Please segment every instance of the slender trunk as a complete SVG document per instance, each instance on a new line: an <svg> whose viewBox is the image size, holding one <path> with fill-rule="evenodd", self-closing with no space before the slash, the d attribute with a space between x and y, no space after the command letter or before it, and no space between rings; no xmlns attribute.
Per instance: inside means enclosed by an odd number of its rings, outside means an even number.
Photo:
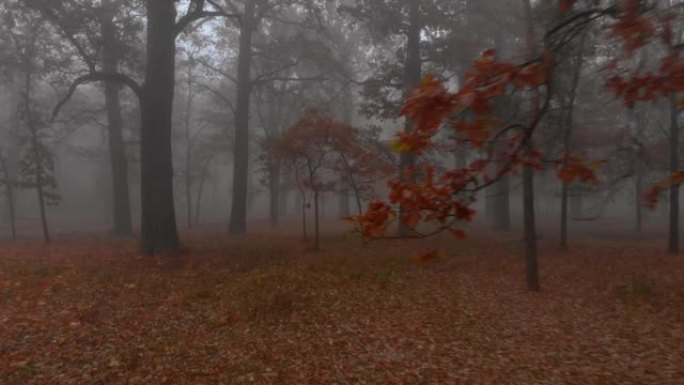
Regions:
<svg viewBox="0 0 684 385"><path fill-rule="evenodd" d="M112 210L113 220L113 233L119 235L131 235L133 231L132 225L128 179L128 168L123 135L123 126L119 94L120 86L112 82L105 82L105 99L108 122L108 141L112 182L113 202ZM101 24L103 42L102 51L104 71L113 73L118 71L119 52L117 48L116 31L114 24L115 5L109 0L104 0Z"/></svg>
<svg viewBox="0 0 684 385"><path fill-rule="evenodd" d="M409 0L409 20L406 38L407 38L404 80L404 99L406 100L410 97L411 93L420 83L422 74L421 51L421 46L420 42L421 38L422 23L420 13L420 0ZM402 152L400 158L400 178L406 180L405 170L412 168L415 164L415 156L408 152ZM404 211L400 206L400 212L399 235L403 236L407 235L412 231L411 227L404 222ZM405 123L404 131L409 132L413 131L413 122L407 119Z"/></svg>
<svg viewBox="0 0 684 385"><path fill-rule="evenodd" d="M16 220L15 209L14 186L14 181L12 180L10 170L4 155L0 154L0 166L3 172L5 184L5 191L9 217L12 237L13 240L16 240Z"/></svg>
<svg viewBox="0 0 684 385"><path fill-rule="evenodd" d="M576 96L580 78L583 61L583 56L586 34L582 34L577 54L575 58L576 61L574 69L568 104L568 109L565 122L565 128L563 144L564 152L567 153L571 150L571 143L573 128L573 122ZM567 248L568 232L568 199L570 187L568 183L563 183L561 193L560 244L562 248Z"/></svg>
<svg viewBox="0 0 684 385"><path fill-rule="evenodd" d="M319 191L315 189L314 194L314 214L315 236L315 242L314 249L318 251L320 248L320 240L319 207Z"/></svg>
<svg viewBox="0 0 684 385"><path fill-rule="evenodd" d="M174 31L176 15L175 2L163 0L146 0L147 16L147 60L145 81L142 88L141 111L141 250L144 255L152 255L172 251L179 247L179 241L176 222L173 192L173 174L171 136L175 74L175 35Z"/></svg>
<svg viewBox="0 0 684 385"><path fill-rule="evenodd" d="M249 108L252 83L250 76L252 41L252 36L255 26L255 0L247 0L245 4L245 10L242 16L239 42L236 105L235 119L234 164L233 189L229 230L230 234L238 235L246 233L246 219L248 199L249 138Z"/></svg>
<svg viewBox="0 0 684 385"><path fill-rule="evenodd" d="M670 201L669 208L669 227L668 236L669 252L673 254L678 254L680 249L679 232L679 208L680 204L679 199L680 184L673 184L670 186L669 197ZM671 174L679 171L679 151L680 137L678 119L680 112L677 101L677 97L674 93L670 98L670 153L669 166Z"/></svg>
<svg viewBox="0 0 684 385"><path fill-rule="evenodd" d="M539 291L540 287L539 280L537 253L537 241L535 217L534 202L534 169L529 165L525 165L523 171L523 206L524 228L524 237L526 261L526 274L528 291ZM534 29L530 0L523 0L526 23L526 37L529 57L534 57L536 53ZM535 90L532 100L533 117L539 114L539 94ZM532 137L530 140L524 151L530 151L532 144Z"/></svg>
<svg viewBox="0 0 684 385"><path fill-rule="evenodd" d="M186 157L185 160L185 184L187 227L192 230L193 226L192 199L192 155L193 145L190 130L192 113L193 91L192 66L188 65L187 84L188 90L186 103L185 124Z"/></svg>
<svg viewBox="0 0 684 385"><path fill-rule="evenodd" d="M306 212L306 198L305 193L302 189L300 192L301 201L302 225L302 229L303 239L307 239L307 233Z"/></svg>

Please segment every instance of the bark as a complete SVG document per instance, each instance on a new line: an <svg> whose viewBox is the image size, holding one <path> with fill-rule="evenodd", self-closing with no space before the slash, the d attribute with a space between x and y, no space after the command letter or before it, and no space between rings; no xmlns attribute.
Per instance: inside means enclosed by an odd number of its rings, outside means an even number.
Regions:
<svg viewBox="0 0 684 385"><path fill-rule="evenodd" d="M141 92L141 250L143 254L150 255L172 251L179 247L179 240L177 231L173 192L173 173L171 141L172 114L175 77L175 23L176 15L175 2L163 0L146 0L147 16L147 54L146 77Z"/></svg>
<svg viewBox="0 0 684 385"><path fill-rule="evenodd" d="M420 12L420 0L409 0L409 6L407 38L404 80L404 99L407 100L411 93L420 83L422 74L421 47L420 41L421 37L422 24ZM400 158L400 178L406 180L405 171L415 165L415 159L414 155L408 152L402 152ZM400 207L400 214L399 235L404 236L409 234L412 229L409 225L405 224L403 212ZM413 130L413 122L407 119L405 123L404 131L409 132Z"/></svg>
<svg viewBox="0 0 684 385"><path fill-rule="evenodd" d="M680 184L671 184L669 194L669 221L668 240L669 252L673 254L678 254L680 250L679 229L679 208L680 204L679 199ZM680 137L678 119L680 113L677 101L677 97L674 93L670 98L670 156L669 163L670 172L675 174L679 169L679 147Z"/></svg>
<svg viewBox="0 0 684 385"><path fill-rule="evenodd" d="M123 135L123 126L119 94L120 85L113 82L105 82L105 98L108 122L108 138L113 198L112 214L113 222L113 233L119 235L132 235L132 225L128 179L128 168ZM115 73L118 69L119 56L116 38L116 32L113 19L115 13L114 4L109 0L105 0L103 4L103 10L101 24L103 43L102 49L103 61L103 68L105 72Z"/></svg>
<svg viewBox="0 0 684 385"><path fill-rule="evenodd" d="M563 144L564 150L566 153L571 150L571 142L573 130L573 124L576 96L580 78L583 61L583 54L586 35L584 33L581 38L579 48L575 59L576 61L574 69L568 103ZM561 193L560 244L562 248L567 248L568 232L568 202L570 187L569 183L563 183Z"/></svg>
<svg viewBox="0 0 684 385"><path fill-rule="evenodd" d="M230 234L238 235L246 233L246 219L248 199L249 138L249 113L250 95L253 84L250 77L252 38L255 26L255 0L246 0L245 9L242 16L239 41L236 108L235 115L235 134L234 167L231 210L229 229Z"/></svg>

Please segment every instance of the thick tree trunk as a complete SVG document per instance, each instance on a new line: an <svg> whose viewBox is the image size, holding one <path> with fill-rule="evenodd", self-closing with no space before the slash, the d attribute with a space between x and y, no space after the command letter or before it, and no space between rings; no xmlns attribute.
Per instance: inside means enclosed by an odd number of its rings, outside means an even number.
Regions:
<svg viewBox="0 0 684 385"><path fill-rule="evenodd" d="M146 0L147 16L147 61L145 82L142 88L141 111L141 250L143 254L150 255L172 251L179 247L179 240L177 231L173 192L173 172L171 142L171 131L175 76L175 21L176 15L175 2L164 0Z"/></svg>
<svg viewBox="0 0 684 385"><path fill-rule="evenodd" d="M255 0L246 0L245 9L242 16L239 41L236 106L235 118L234 165L232 201L229 228L230 234L238 235L246 233L246 219L248 199L249 138L249 118L250 96L252 88L252 81L250 76L252 41L252 35L254 31L255 17Z"/></svg>
<svg viewBox="0 0 684 385"><path fill-rule="evenodd" d="M422 74L421 45L420 43L421 37L422 24L420 12L420 0L409 0L409 7L406 52L404 80L404 100L408 99L413 91L420 83ZM400 158L400 178L406 180L406 176L404 172L415 165L415 159L414 155L408 152L402 152ZM404 236L409 234L412 230L410 226L404 223L404 218L403 211L400 207L400 214L399 235ZM413 130L413 122L407 119L405 123L404 131L409 132Z"/></svg>
<svg viewBox="0 0 684 385"><path fill-rule="evenodd" d="M669 196L669 225L668 238L669 252L673 254L678 254L680 249L679 230L679 205L679 196L680 184L674 184L670 187ZM670 164L669 166L671 174L679 171L679 151L680 137L678 119L680 111L677 101L677 97L673 94L670 98Z"/></svg>
<svg viewBox="0 0 684 385"><path fill-rule="evenodd" d="M568 102L563 145L566 153L571 150L571 143L573 128L573 122L576 96L580 78L583 61L583 54L586 34L583 34L581 38L578 51L576 56L571 88ZM568 234L568 200L570 188L569 183L563 183L561 193L560 244L562 248L567 248Z"/></svg>
<svg viewBox="0 0 684 385"><path fill-rule="evenodd" d="M105 98L108 122L108 138L113 198L112 214L113 220L113 233L117 235L132 235L132 226L128 179L128 170L123 133L123 125L119 95L120 85L112 82L105 82ZM117 47L116 34L113 18L116 11L111 0L104 0L101 24L103 43L102 51L104 72L117 73L119 56Z"/></svg>

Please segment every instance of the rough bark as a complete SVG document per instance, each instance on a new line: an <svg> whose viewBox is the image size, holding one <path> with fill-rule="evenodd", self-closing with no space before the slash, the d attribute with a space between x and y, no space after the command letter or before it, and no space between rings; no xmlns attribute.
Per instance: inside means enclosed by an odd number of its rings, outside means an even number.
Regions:
<svg viewBox="0 0 684 385"><path fill-rule="evenodd" d="M175 23L176 15L175 2L163 0L146 0L147 16L147 55L146 76L141 92L141 209L142 213L141 228L141 250L145 256L172 251L180 247L176 224L173 191L173 174L171 142L171 131L175 76Z"/></svg>
<svg viewBox="0 0 684 385"><path fill-rule="evenodd" d="M253 85L250 75L252 43L252 37L255 25L255 0L246 0L245 9L241 19L238 56L237 90L235 120L235 134L234 167L231 210L229 228L230 234L237 235L246 233L246 219L248 199L249 138L249 109L251 89Z"/></svg>

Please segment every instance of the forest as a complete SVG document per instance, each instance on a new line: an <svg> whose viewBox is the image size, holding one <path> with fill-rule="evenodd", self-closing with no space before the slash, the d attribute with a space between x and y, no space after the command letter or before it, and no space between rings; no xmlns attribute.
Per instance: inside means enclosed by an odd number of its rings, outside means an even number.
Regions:
<svg viewBox="0 0 684 385"><path fill-rule="evenodd" d="M524 384L684 384L684 260L681 253L680 186L684 182L682 116L684 105L684 0L1 0L0 5L0 384Z"/></svg>

